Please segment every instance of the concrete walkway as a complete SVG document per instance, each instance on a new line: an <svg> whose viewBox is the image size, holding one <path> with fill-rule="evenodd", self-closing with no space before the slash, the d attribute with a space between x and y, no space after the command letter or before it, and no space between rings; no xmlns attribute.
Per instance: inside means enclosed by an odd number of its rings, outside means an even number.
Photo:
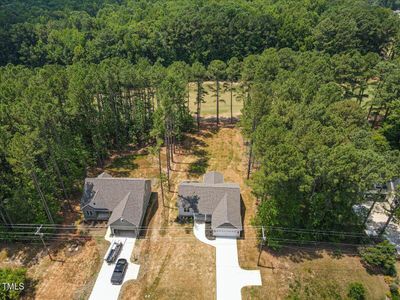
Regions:
<svg viewBox="0 0 400 300"><path fill-rule="evenodd" d="M89 300L101 300L105 299L110 300L117 300L122 286L126 281L131 280L137 279L139 271L140 266L136 264L130 262L130 258L135 244L136 239L134 236L120 237L110 237L110 229L108 228L105 239L111 243L110 248L114 240L115 241L118 240L124 243L122 250L118 258L125 258L128 262L128 267L125 275L124 280L122 285L111 285L111 277L115 267L115 263L110 265L105 261L103 261L103 264L97 278L91 294ZM107 256L108 250L106 254Z"/></svg>
<svg viewBox="0 0 400 300"><path fill-rule="evenodd" d="M262 285L260 270L245 270L240 268L238 259L237 244L236 238L217 238L214 240L209 240L205 235L205 224L195 222L194 227L194 234L199 240L216 248L216 266L217 300L241 300L241 290L243 286L258 285Z"/></svg>

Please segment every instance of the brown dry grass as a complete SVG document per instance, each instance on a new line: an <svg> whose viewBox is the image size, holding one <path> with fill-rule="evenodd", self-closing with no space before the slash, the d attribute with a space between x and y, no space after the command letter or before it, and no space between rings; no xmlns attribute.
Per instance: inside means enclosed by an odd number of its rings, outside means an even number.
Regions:
<svg viewBox="0 0 400 300"><path fill-rule="evenodd" d="M358 256L350 255L344 255L337 259L323 249L308 251L301 249L294 248L275 254L268 251L263 251L260 261L260 268L262 276L263 286L259 287L247 287L242 290L243 299L285 299L289 296L293 296L289 299L347 299L348 285L352 282L361 282L367 290L367 299L385 299L385 295L388 291L388 285L385 283L384 276L369 274L362 265ZM257 260L258 252L243 258L243 251L241 251L241 257L242 265L246 264L242 261Z"/></svg>
<svg viewBox="0 0 400 300"><path fill-rule="evenodd" d="M89 296L95 281L96 275L100 268L104 254L109 243L99 240L97 241L92 240L81 246L77 253L71 253L65 248L61 250L55 258L60 262L51 262L46 255L40 262L40 263L29 269L28 275L36 279L39 283L36 288L36 294L35 299L46 299L50 300L57 299L83 299Z"/></svg>
<svg viewBox="0 0 400 300"><path fill-rule="evenodd" d="M256 202L246 181L246 148L239 129L226 126L216 129L213 124L207 124L199 134L191 134L175 156L176 162L173 166L172 179L172 192L167 197L167 207L163 208L159 198L159 207L149 226L156 228L168 226L169 230L162 232L157 230L149 232L145 239L139 241L134 254L141 266L139 279L124 286L122 299L215 299L215 250L201 243L194 238L189 228L187 232L178 229L183 227L174 221L178 213L175 206L177 185L180 181L187 179L195 180L200 178L205 170L216 170L223 173L227 181L238 182L241 186L242 196L245 208L244 226L249 226L256 210ZM335 258L322 249L309 252L297 248L285 249L276 253L264 250L260 260L261 267L257 266L258 252L256 232L246 227L244 239L238 242L240 263L243 268L261 270L263 287L247 287L242 290L243 299L285 299L289 294L291 289L296 290L300 299L330 299L335 296L346 297L348 283L356 281L362 282L367 288L368 299L381 299L388 290L382 276L368 275L357 256L345 255L340 258ZM191 165L202 164L195 172L191 172Z"/></svg>
<svg viewBox="0 0 400 300"><path fill-rule="evenodd" d="M126 284L123 289L122 299L213 299L215 294L215 250L210 246L203 244L194 237L192 233L191 225L181 225L173 221L177 218L176 199L177 185L183 180L189 179L193 180L200 179L206 170L215 170L223 172L227 181L238 182L242 188L242 195L247 211L245 221L247 225L250 221L251 213L254 209L254 200L251 196L249 188L245 184L242 174L245 173L245 156L242 137L238 129L227 127L216 129L213 124L207 124L199 134L190 134L175 155L171 180L172 192L168 194L166 202L167 207L162 207L161 199L159 199L159 207L149 226L153 228L159 228L168 226L168 230L163 232L158 230L148 231L146 238L138 241L133 255L141 266L140 274L138 280ZM197 172L192 172L190 168L205 156L204 168Z"/></svg>
<svg viewBox="0 0 400 300"><path fill-rule="evenodd" d="M120 299L215 299L215 252L213 248L200 242L192 235L191 224L182 225L175 222L177 214L176 203L177 184L184 179L200 179L205 170L216 170L223 173L227 181L240 183L245 211L244 225L249 226L256 210L255 200L245 179L246 173L246 148L242 137L238 128L226 126L216 129L213 124L206 124L199 133L189 135L175 155L171 181L171 192L166 194L164 208L160 195L160 188L156 180L153 188L159 195L157 202L158 206L151 218L148 226L159 230L149 230L143 238L137 240L132 259L141 265L138 280L127 282L123 287ZM244 238L238 242L239 257L240 265L244 268L261 270L263 287L247 287L242 290L243 299L285 299L292 290L298 291L299 299L330 299L337 293L340 297L345 298L348 283L356 281L362 282L368 291L368 299L382 299L388 289L383 276L369 275L362 266L358 257L346 255L340 258L333 257L322 249L308 252L304 249L286 248L279 252L263 251L260 261L261 267L257 266L258 250L255 231L246 228ZM89 295L101 263L100 257L106 252L107 244L103 239L99 238L81 246L79 251L67 257L65 247L59 247L58 256L64 259L65 263L52 262L42 253L38 256L37 263L29 266L28 274L37 281L36 299L86 299ZM115 156L105 169L115 176L147 177L153 178L158 176L157 159L145 152L130 152ZM2 251L0 255L0 268L10 254ZM22 258L29 250L20 249L14 253L21 253ZM25 265L16 258L12 263L19 265ZM165 164L165 151L162 158Z"/></svg>
<svg viewBox="0 0 400 300"><path fill-rule="evenodd" d="M3 245L0 258L0 267L22 267L27 268L27 275L33 286L27 290L23 299L41 299L45 300L64 299L85 299L89 295L95 280L95 275L99 270L103 256L106 250L108 243L101 239L96 240L92 240L82 243L73 243L73 251L68 251L71 247L71 243L66 242L60 243L53 243L50 247L52 254L53 262L49 258L41 245L27 245L19 244ZM78 245L77 252L75 250Z"/></svg>

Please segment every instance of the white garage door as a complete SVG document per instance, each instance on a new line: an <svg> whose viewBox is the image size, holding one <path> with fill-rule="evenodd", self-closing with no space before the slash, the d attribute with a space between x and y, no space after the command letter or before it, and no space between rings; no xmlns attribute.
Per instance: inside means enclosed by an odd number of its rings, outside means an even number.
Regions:
<svg viewBox="0 0 400 300"><path fill-rule="evenodd" d="M213 231L213 235L217 237L239 237L240 233L240 231L239 230L223 229L216 229L214 230Z"/></svg>
<svg viewBox="0 0 400 300"><path fill-rule="evenodd" d="M114 235L118 237L136 237L136 231L134 230L128 230L114 229Z"/></svg>

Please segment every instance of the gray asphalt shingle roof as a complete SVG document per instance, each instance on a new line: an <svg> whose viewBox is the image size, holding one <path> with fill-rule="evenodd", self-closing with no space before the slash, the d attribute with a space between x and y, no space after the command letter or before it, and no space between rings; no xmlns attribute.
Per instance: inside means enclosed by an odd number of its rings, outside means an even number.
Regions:
<svg viewBox="0 0 400 300"><path fill-rule="evenodd" d="M142 217L144 201L145 200L146 182L150 182L150 180L138 178L115 178L106 173L102 173L98 178L87 178L85 181L84 190L84 194L82 198L82 208L88 205L95 209L102 209L112 211L108 224L110 224L122 218L134 225L138 226Z"/></svg>
<svg viewBox="0 0 400 300"><path fill-rule="evenodd" d="M204 176L203 182L209 184L211 184L224 183L224 179L223 174L222 174L218 172L213 171L206 173Z"/></svg>
<svg viewBox="0 0 400 300"><path fill-rule="evenodd" d="M191 207L195 213L212 215L211 226L214 229L218 227L227 227L226 224L230 224L239 229L242 230L241 214L240 191L240 185L233 183L223 183L223 174L216 172L212 172L213 174L207 173L204 177L204 183L194 182L182 182L179 186L178 192L181 205L185 207ZM210 183L213 181L218 183Z"/></svg>

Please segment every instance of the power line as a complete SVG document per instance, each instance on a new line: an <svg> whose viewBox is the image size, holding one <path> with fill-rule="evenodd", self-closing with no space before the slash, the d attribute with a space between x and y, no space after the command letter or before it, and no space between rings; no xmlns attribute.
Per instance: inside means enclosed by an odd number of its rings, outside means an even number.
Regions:
<svg viewBox="0 0 400 300"><path fill-rule="evenodd" d="M42 234L46 237L50 236L54 236L79 237L103 237L106 235L103 233L101 233L97 231L95 232L88 232L83 234L81 233L70 233L64 232L66 233L58 232L42 232ZM21 236L32 235L32 232L17 232L19 231L13 232L6 232L2 231L4 232L0 232L0 235L6 235L10 238L17 236ZM369 238L365 235L361 236L355 235L347 235L345 236L341 235L327 234L323 234L323 236L339 237L358 238ZM249 237L245 239L247 240L250 239L254 239ZM259 240L258 236L253 238ZM160 232L165 232L162 230L160 230ZM270 240L273 238L267 238Z"/></svg>
<svg viewBox="0 0 400 300"><path fill-rule="evenodd" d="M260 229L260 231L263 227L266 229L281 231L290 232L309 233L324 234L347 235L351 235L364 236L364 234L359 232L353 231L343 231L323 230L296 228L290 227L268 226L244 225L246 226L242 226L243 229L247 228L254 229ZM109 226L90 226L68 225L62 225L42 224L42 228L52 229L59 230L77 230L81 229L85 230L102 229L107 229ZM153 227L141 226L136 229L143 230L186 230L193 227ZM18 228L37 228L38 224L13 224L13 227Z"/></svg>
<svg viewBox="0 0 400 300"><path fill-rule="evenodd" d="M349 243L329 241L313 240L297 239L273 238L269 238L268 241L283 242L289 243L306 244L327 244L349 246L363 246L370 245L372 244L360 243ZM104 235L78 235L58 234L54 234L50 233L44 238L47 240L60 240L58 241L67 240L87 240L93 237L104 237ZM160 240L183 241L192 241L197 239L193 236L161 236L153 237L139 237L138 240ZM0 239L5 240L25 240L38 239L32 233L28 232L17 236L1 237ZM249 241L257 241L260 240L256 237L249 237L244 240Z"/></svg>

